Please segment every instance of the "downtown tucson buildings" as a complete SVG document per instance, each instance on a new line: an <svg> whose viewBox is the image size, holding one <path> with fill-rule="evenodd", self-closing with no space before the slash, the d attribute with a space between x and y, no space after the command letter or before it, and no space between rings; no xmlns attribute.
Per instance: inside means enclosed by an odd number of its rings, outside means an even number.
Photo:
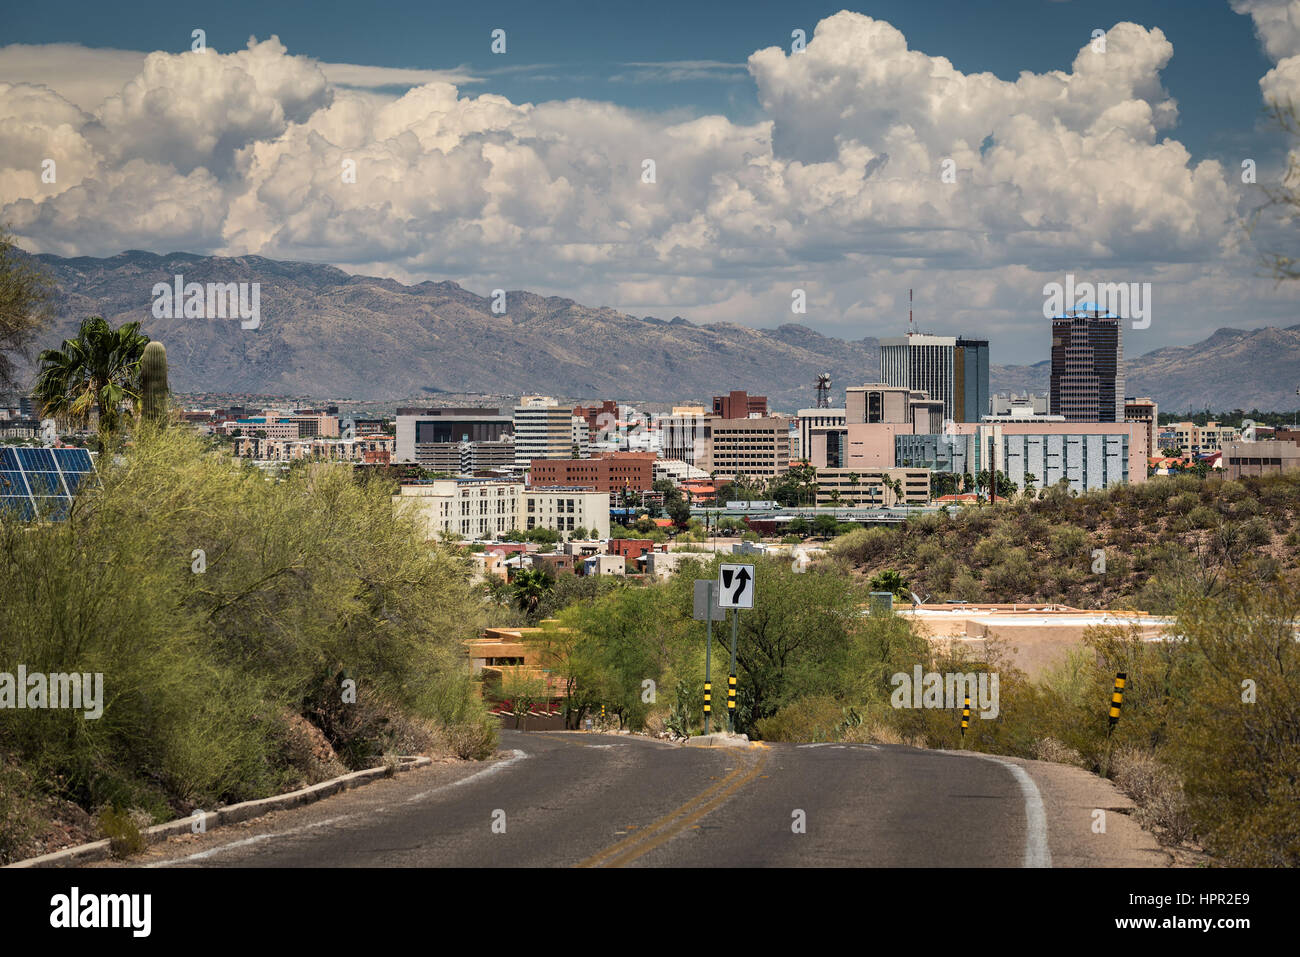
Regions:
<svg viewBox="0 0 1300 957"><path fill-rule="evenodd" d="M549 529L567 537L581 527L593 538L609 538L609 494L586 488L529 488L519 481L491 479L445 479L422 484L403 485L393 498L394 506L421 521L428 539L450 534L473 540L488 540L512 530Z"/></svg>
<svg viewBox="0 0 1300 957"><path fill-rule="evenodd" d="M942 419L960 422L976 422L989 410L989 346L987 340L910 333L902 337L882 339L880 343L881 381L889 385L927 393L928 397L942 404Z"/></svg>
<svg viewBox="0 0 1300 957"><path fill-rule="evenodd" d="M1069 422L1121 423L1125 421L1125 381L1123 373L1122 321L1110 314L1084 308L1052 319L1050 391L1052 414L1063 416Z"/></svg>

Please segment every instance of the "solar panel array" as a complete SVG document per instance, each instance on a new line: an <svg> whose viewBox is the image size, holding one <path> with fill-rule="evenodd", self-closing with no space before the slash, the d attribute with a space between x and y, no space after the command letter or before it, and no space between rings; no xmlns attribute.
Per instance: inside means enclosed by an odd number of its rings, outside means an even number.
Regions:
<svg viewBox="0 0 1300 957"><path fill-rule="evenodd" d="M90 452L79 448L41 448L18 446L2 446L0 450L0 510L27 520L37 517L58 519L65 516L73 498L82 485L95 474Z"/></svg>

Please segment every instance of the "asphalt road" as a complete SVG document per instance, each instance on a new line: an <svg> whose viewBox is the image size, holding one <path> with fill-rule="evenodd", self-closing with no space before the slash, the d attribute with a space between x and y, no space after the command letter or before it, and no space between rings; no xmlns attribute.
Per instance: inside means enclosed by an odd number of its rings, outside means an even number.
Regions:
<svg viewBox="0 0 1300 957"><path fill-rule="evenodd" d="M1087 805L1099 803L1095 795L1071 802L1053 790L1045 804L1035 784L1019 765L976 756L883 745L775 745L746 748L684 748L633 736L507 731L502 734L503 759L491 763L442 765L411 772L306 806L207 834L169 840L131 863L146 866L290 867L811 866L1049 866L1056 847L1058 863L1160 863L1149 849L1133 859L1119 836L1102 843L1088 836ZM1088 846L1087 861L1070 850L1070 843Z"/></svg>

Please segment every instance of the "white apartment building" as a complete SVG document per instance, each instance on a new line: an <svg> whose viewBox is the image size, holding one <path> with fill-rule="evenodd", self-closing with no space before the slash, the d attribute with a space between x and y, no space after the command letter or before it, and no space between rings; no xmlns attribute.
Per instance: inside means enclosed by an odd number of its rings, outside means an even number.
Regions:
<svg viewBox="0 0 1300 957"><path fill-rule="evenodd" d="M234 452L235 456L265 461L325 460L330 461L390 461L395 445L394 437L385 435L365 435L350 439L315 438L311 439L240 437L234 440Z"/></svg>
<svg viewBox="0 0 1300 957"><path fill-rule="evenodd" d="M609 538L609 497L607 493L565 488L529 489L519 482L492 480L448 480L419 485L404 485L393 499L395 508L410 510L423 522L426 537L433 539L444 533L451 533L466 539L487 540L514 529L549 528L567 536L578 528L585 528L596 538Z"/></svg>
<svg viewBox="0 0 1300 957"><path fill-rule="evenodd" d="M597 492L587 488L524 488L520 495L519 513L520 529L525 530L537 527L553 529L567 535L579 528L586 529L590 538L604 539L609 537L609 519L610 495L606 492Z"/></svg>

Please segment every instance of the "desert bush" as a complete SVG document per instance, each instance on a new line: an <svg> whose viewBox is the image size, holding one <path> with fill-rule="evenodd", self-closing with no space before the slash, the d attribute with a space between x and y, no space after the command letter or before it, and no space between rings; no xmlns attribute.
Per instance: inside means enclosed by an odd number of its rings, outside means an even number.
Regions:
<svg viewBox="0 0 1300 957"><path fill-rule="evenodd" d="M830 546L831 556L847 558L860 565L870 566L888 556L896 546L897 532L891 529L881 528L860 528L838 538Z"/></svg>
<svg viewBox="0 0 1300 957"><path fill-rule="evenodd" d="M185 806L244 800L274 792L303 774L292 762L281 714L310 710L322 675L350 669L367 695L395 713L435 720L454 699L464 708L481 708L465 676L463 640L477 633L483 607L466 562L444 546L428 542L409 517L393 509L390 489L382 482L357 483L346 466L311 464L293 468L279 481L206 450L197 435L178 429L141 432L121 459L100 461L100 485L83 493L63 521L30 525L5 514L0 527L0 670L103 674L103 714L95 720L68 709L15 710L0 726L0 753L9 754L60 796L88 810L105 805L142 808L161 819ZM196 549L206 553L202 572L194 567Z"/></svg>
<svg viewBox="0 0 1300 957"><path fill-rule="evenodd" d="M982 600L984 592L982 583L969 568L962 568L957 574L952 583L951 591L958 601L977 602Z"/></svg>
<svg viewBox="0 0 1300 957"><path fill-rule="evenodd" d="M489 758L496 750L499 738L499 720L485 715L482 719L442 725L436 729L435 733L443 749L463 760L483 760Z"/></svg>
<svg viewBox="0 0 1300 957"><path fill-rule="evenodd" d="M999 562L987 571L984 580L985 588L990 592L1004 598L1034 591L1035 583L1035 572L1024 549L1014 548L1009 550Z"/></svg>
<svg viewBox="0 0 1300 957"><path fill-rule="evenodd" d="M1088 537L1084 530L1074 526L1066 526L1056 530L1050 537L1049 551L1054 558L1067 561L1076 560L1085 553L1088 542Z"/></svg>
<svg viewBox="0 0 1300 957"><path fill-rule="evenodd" d="M101 833L109 840L111 854L118 859L141 853L147 845L147 840L141 832L141 822L137 816L126 810L110 807L102 810L98 818L98 823Z"/></svg>
<svg viewBox="0 0 1300 957"><path fill-rule="evenodd" d="M1086 763L1078 751L1065 745L1055 738L1049 736L1040 739L1035 743L1034 758L1038 760L1084 767Z"/></svg>
<svg viewBox="0 0 1300 957"><path fill-rule="evenodd" d="M981 539L971 553L974 565L978 567L988 567L1004 559L1012 548L1010 536L999 534Z"/></svg>
<svg viewBox="0 0 1300 957"><path fill-rule="evenodd" d="M1130 747L1117 750L1112 759L1111 772L1117 786L1134 800L1138 807L1135 819L1145 828L1156 831L1166 843L1182 843L1193 837L1193 825L1187 811L1187 804L1179 777L1170 767L1158 760L1154 752Z"/></svg>
<svg viewBox="0 0 1300 957"><path fill-rule="evenodd" d="M951 588L959 567L957 559L950 553L945 553L929 561L922 567L921 571L930 587L937 592L944 593L948 592Z"/></svg>
<svg viewBox="0 0 1300 957"><path fill-rule="evenodd" d="M22 850L38 825L35 809L37 796L27 775L22 768L8 761L0 754L0 865L20 858Z"/></svg>
<svg viewBox="0 0 1300 957"><path fill-rule="evenodd" d="M761 739L772 741L797 742L819 742L839 740L841 736L839 729L845 718L845 706L831 696L815 696L798 700L780 709L774 714L755 722L754 729Z"/></svg>

